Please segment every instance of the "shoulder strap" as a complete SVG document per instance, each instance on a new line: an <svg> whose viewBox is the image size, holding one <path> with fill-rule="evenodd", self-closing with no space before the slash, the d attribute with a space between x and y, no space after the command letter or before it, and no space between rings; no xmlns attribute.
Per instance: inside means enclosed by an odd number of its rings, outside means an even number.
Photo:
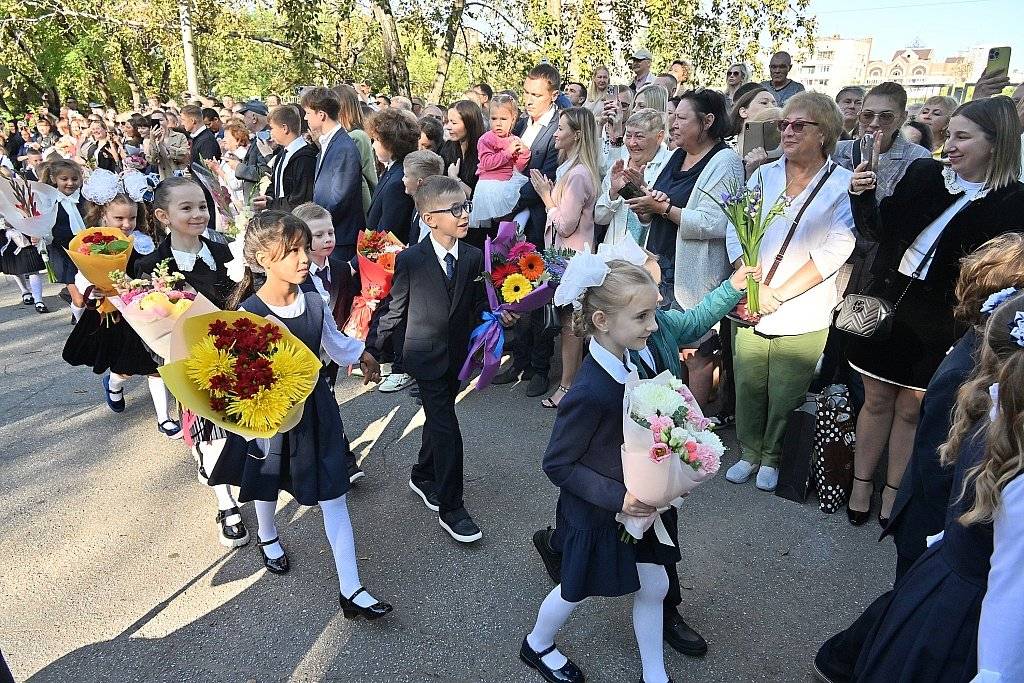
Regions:
<svg viewBox="0 0 1024 683"><path fill-rule="evenodd" d="M801 207L791 226L789 231L769 271L763 281L766 286L769 285L771 280L783 258L788 247L798 227L804 213L837 166L829 160L827 169L806 200Z"/></svg>

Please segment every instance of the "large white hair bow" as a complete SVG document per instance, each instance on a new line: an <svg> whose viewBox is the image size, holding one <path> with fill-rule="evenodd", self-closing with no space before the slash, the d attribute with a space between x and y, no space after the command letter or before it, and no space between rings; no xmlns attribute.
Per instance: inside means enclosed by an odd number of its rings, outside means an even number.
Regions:
<svg viewBox="0 0 1024 683"><path fill-rule="evenodd" d="M136 170L126 171L120 175L104 169L95 169L89 175L82 187L81 192L82 196L94 204L103 205L110 203L118 194L123 193L135 202L143 201L150 190L149 180L147 176Z"/></svg>
<svg viewBox="0 0 1024 683"><path fill-rule="evenodd" d="M582 297L589 288L602 285L609 271L608 262L616 260L623 260L641 267L647 262L648 254L635 241L630 234L626 239L614 245L600 244L597 254L591 254L589 244L570 259L553 299L555 306L571 304L576 311L582 308Z"/></svg>

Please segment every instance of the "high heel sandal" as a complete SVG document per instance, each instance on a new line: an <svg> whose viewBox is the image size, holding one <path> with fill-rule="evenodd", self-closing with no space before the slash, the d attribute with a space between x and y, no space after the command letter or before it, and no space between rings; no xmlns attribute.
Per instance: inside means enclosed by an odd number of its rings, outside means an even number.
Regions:
<svg viewBox="0 0 1024 683"><path fill-rule="evenodd" d="M558 402L553 401L552 398L554 394L541 401L541 405L546 408L557 409L558 405ZM561 391L563 395L559 398L559 402L563 399L569 389L561 385L559 385L555 393Z"/></svg>
<svg viewBox="0 0 1024 683"><path fill-rule="evenodd" d="M872 491L869 497L869 506L867 510L861 511L854 510L849 507L849 500L847 504L847 516L850 523L855 526L862 526L870 518L870 505L871 497L873 497L873 480L867 479L863 479L853 476L854 480L859 482L872 484ZM852 489L851 491L851 498L852 496Z"/></svg>
<svg viewBox="0 0 1024 683"><path fill-rule="evenodd" d="M881 513L881 507L880 507L877 518L880 525L883 529L886 528L890 520L891 514L891 507L890 510L890 517L883 517ZM891 489L898 494L899 486L894 487L886 482L884 489ZM895 505L895 500L893 502Z"/></svg>
<svg viewBox="0 0 1024 683"><path fill-rule="evenodd" d="M279 538L275 536L273 539L265 541L259 541L257 545L263 557L265 567L269 571L276 574L284 574L288 572L290 567L286 552L277 558L269 558L263 548L278 542ZM283 544L282 551L284 551Z"/></svg>
<svg viewBox="0 0 1024 683"><path fill-rule="evenodd" d="M388 614L393 611L393 606L388 603L379 601L372 605L365 607L357 605L353 600L361 593L366 592L364 587L360 587L351 597L346 598L343 594L339 593L339 600L345 619L354 619L360 616L372 621L380 618Z"/></svg>

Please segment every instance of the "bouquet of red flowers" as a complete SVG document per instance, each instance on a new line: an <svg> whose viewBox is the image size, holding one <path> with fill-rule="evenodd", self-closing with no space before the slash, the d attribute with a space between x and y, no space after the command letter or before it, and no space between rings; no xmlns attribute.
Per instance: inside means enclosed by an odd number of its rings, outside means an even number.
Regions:
<svg viewBox="0 0 1024 683"><path fill-rule="evenodd" d="M364 230L359 235L357 242L357 258L361 290L359 295L354 298L350 316L344 327L345 334L362 340L366 339L372 315L381 300L389 294L392 286L397 255L406 247L393 233L385 231Z"/></svg>

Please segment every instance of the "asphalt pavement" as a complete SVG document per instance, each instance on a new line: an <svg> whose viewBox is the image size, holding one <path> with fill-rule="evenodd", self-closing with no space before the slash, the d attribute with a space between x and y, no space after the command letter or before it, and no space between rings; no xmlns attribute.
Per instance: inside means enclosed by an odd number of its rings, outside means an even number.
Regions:
<svg viewBox="0 0 1024 683"><path fill-rule="evenodd" d="M0 556L5 559L0 576L0 646L18 682L150 681L232 683L287 681L540 682L517 658L518 648L551 584L531 543L532 531L552 523L557 492L539 466L555 415L514 385L465 392L458 407L466 448L466 505L484 532L483 541L468 547L455 543L406 486L420 444L422 413L406 390L394 395L365 390L357 377L341 380L337 392L344 422L367 475L348 496L363 582L374 595L395 604L395 613L375 623L344 620L338 607L336 574L318 508L304 508L282 493L277 523L293 569L284 577L266 573L254 544L229 552L217 543L214 497L197 479L195 463L180 441L169 441L158 432L145 381L133 378L126 386L127 411L116 415L105 406L99 377L60 360L71 319L54 286L47 286L48 315L22 305L13 283L0 275ZM877 524L851 528L843 514L823 515L813 498L802 506L724 479L724 469L738 457L731 429L723 472L691 494L680 514L684 616L711 644L706 658L691 659L666 648L667 668L676 681L808 681L810 661L820 642L852 621L891 581L895 554L889 542L877 543ZM591 599L577 609L557 640L593 682L638 681L640 668L631 622L631 599ZM248 504L241 513L255 536L255 514Z"/></svg>

